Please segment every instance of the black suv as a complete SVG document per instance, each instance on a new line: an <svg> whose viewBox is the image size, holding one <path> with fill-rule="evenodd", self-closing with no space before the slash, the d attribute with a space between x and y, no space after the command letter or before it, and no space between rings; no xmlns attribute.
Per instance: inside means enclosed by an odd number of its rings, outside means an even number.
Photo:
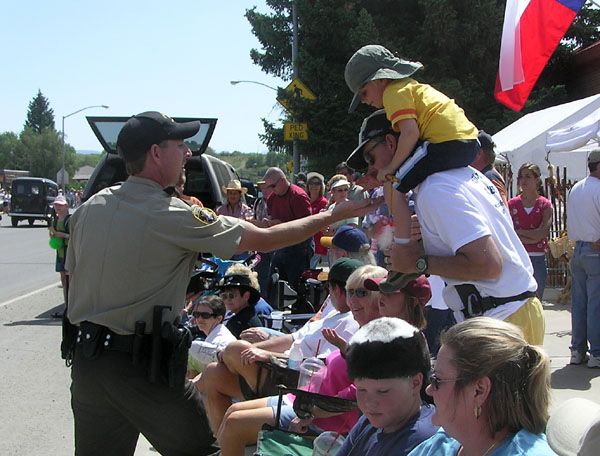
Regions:
<svg viewBox="0 0 600 456"><path fill-rule="evenodd" d="M214 118L175 118L176 122L200 121L201 125L199 132L194 136L185 141L192 153L185 166L186 174L185 194L199 199L205 207L213 209L225 203L225 196L222 190L222 186L226 186L232 179L239 179L235 169L229 164L215 157L204 154L207 148L217 122ZM84 190L83 197L84 201L99 191L104 188L126 180L127 176L123 160L117 155L116 146L118 134L129 117L106 117L88 116L87 120L98 139L107 153L97 165Z"/></svg>
<svg viewBox="0 0 600 456"><path fill-rule="evenodd" d="M52 217L54 200L58 194L58 185L53 181L45 178L23 177L12 180L11 190L11 201L9 214L12 226L16 227L21 220L27 220L30 226L33 225L36 219L46 221L49 225Z"/></svg>

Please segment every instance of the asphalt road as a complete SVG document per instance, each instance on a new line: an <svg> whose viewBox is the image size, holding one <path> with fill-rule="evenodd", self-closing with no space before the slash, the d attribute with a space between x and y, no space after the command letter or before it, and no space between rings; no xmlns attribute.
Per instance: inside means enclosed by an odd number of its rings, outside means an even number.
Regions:
<svg viewBox="0 0 600 456"><path fill-rule="evenodd" d="M55 271L55 251L50 248L48 242L48 232L46 224L38 220L31 228L26 222L22 222L14 229L10 223L10 217L3 215L0 225L0 303L4 302L34 290L60 282L59 275Z"/></svg>

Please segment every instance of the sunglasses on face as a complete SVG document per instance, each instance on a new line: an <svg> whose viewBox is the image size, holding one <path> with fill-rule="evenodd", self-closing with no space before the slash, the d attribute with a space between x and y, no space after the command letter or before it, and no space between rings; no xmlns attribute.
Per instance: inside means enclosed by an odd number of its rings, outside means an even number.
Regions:
<svg viewBox="0 0 600 456"><path fill-rule="evenodd" d="M281 177L278 179L272 184L264 186L267 187L265 188L271 189L275 188L281 179Z"/></svg>
<svg viewBox="0 0 600 456"><path fill-rule="evenodd" d="M374 144L370 147L368 149L364 149L363 152L363 157L365 161L369 166L373 166L375 162L375 160L372 154L373 151L377 146L385 143L385 141L381 139L377 140L374 140Z"/></svg>
<svg viewBox="0 0 600 456"><path fill-rule="evenodd" d="M215 314L208 312L193 311L192 314L193 317L196 318L208 319L216 316Z"/></svg>
<svg viewBox="0 0 600 456"><path fill-rule="evenodd" d="M233 299L237 297L237 293L233 292L222 292L221 291L220 296L222 299Z"/></svg>
<svg viewBox="0 0 600 456"><path fill-rule="evenodd" d="M347 292L349 298L355 296L358 298L364 298L370 294L371 292L368 290L361 288L357 288L359 289L348 289Z"/></svg>
<svg viewBox="0 0 600 456"><path fill-rule="evenodd" d="M442 383L446 383L455 382L459 379L458 378L450 379L442 379L438 378L435 372L432 372L429 377L429 381L432 388L437 391L440 387Z"/></svg>

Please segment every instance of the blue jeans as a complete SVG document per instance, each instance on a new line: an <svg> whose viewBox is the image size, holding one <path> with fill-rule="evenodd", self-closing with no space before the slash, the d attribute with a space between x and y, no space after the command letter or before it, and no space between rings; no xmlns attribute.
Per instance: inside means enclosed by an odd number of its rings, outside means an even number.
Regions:
<svg viewBox="0 0 600 456"><path fill-rule="evenodd" d="M537 289L536 294L538 298L542 301L547 277L547 263L546 256L545 255L541 256L529 256L533 267L533 274L537 284Z"/></svg>
<svg viewBox="0 0 600 456"><path fill-rule="evenodd" d="M571 292L572 308L571 312L572 330L571 349L584 354L587 350L589 340L589 351L594 356L600 356L600 251L594 250L590 242L577 241L574 253L570 263L572 278L572 288Z"/></svg>

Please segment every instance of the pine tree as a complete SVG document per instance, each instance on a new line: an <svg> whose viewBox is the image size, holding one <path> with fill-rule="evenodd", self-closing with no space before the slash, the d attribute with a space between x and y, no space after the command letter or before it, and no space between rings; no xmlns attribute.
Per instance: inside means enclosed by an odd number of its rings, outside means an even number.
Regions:
<svg viewBox="0 0 600 456"><path fill-rule="evenodd" d="M50 107L48 100L39 89L37 94L29 104L26 121L24 126L31 129L37 133L41 133L43 129L47 128L54 130L55 128L54 115L53 111Z"/></svg>

